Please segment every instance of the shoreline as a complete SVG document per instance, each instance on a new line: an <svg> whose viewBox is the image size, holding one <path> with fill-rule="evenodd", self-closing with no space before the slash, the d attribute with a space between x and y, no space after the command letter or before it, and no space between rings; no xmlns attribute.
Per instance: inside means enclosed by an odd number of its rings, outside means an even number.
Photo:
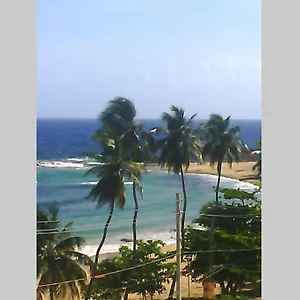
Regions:
<svg viewBox="0 0 300 300"><path fill-rule="evenodd" d="M230 179L236 179L241 181L254 180L258 180L256 172L251 169L257 161L251 161L233 162L231 168L227 162L222 163L222 172L221 176ZM38 160L36 164L37 168L70 169L87 169L93 166L93 163L85 164L78 159L77 158L75 162L70 159L65 161L48 161ZM204 162L200 164L198 163L191 163L186 173L190 174L217 175L217 171L216 166L210 166L209 162ZM167 168L158 166L158 163L150 163L145 166L149 171L168 172Z"/></svg>
<svg viewBox="0 0 300 300"><path fill-rule="evenodd" d="M255 165L256 161L249 161L245 162L233 162L231 169L227 162L222 163L222 171L221 176L230 179L236 179L242 181L249 179L257 179L256 172L251 169ZM208 162L205 162L200 164L196 163L191 163L186 173L209 175L217 175L217 169L216 165L212 167ZM147 164L149 171L168 171L167 168L158 166L157 164Z"/></svg>
<svg viewBox="0 0 300 300"><path fill-rule="evenodd" d="M117 251L113 252L100 253L99 258L99 262L103 261L103 260L107 259L111 260L119 256L119 252ZM167 244L161 247L162 252L175 251L176 244L175 242L173 243ZM91 255L93 256L89 256L93 261L96 255Z"/></svg>

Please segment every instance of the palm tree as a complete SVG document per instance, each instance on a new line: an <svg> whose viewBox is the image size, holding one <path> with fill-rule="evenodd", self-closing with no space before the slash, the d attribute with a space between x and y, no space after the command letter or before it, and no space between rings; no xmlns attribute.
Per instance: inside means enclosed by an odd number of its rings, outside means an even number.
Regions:
<svg viewBox="0 0 300 300"><path fill-rule="evenodd" d="M114 212L115 204L121 209L123 209L126 201L124 180L125 176L132 180L134 186L140 188L141 193L140 176L141 172L144 168L143 164L134 162L127 160L126 152L122 146L122 141L123 137L119 138L116 137L110 138L115 134L107 128L106 129L98 133L97 140L100 144L102 149L102 154L86 153L87 156L96 160L99 164L91 168L86 174L92 173L96 175L99 179L98 183L91 190L88 197L91 197L98 202L98 208L100 208L104 205L108 204L110 208L109 216L104 227L102 238L96 252L94 266L92 270L92 275L94 275L96 270L96 266L99 260L100 252L106 239L108 229ZM89 284L85 299L89 299L91 294L94 281L92 277Z"/></svg>
<svg viewBox="0 0 300 300"><path fill-rule="evenodd" d="M171 106L171 114L167 113L163 113L162 119L166 124L166 129L154 128L151 132L162 133L166 135L158 141L158 147L160 150L159 165L162 167L167 167L169 173L171 170L176 174L180 174L182 187L184 198L184 203L181 224L182 242L184 248L184 228L187 205L187 197L184 176L188 169L193 158L200 161L201 157L200 148L201 143L199 139L191 128L192 121L196 115L195 113L191 118L186 118L184 110L174 106Z"/></svg>
<svg viewBox="0 0 300 300"><path fill-rule="evenodd" d="M253 151L252 154L256 154L259 155L258 161L257 161L253 167L253 171L256 170L257 170L257 174L260 179L261 177L261 172L262 168L261 159L261 139L257 142L258 148L259 146L258 150Z"/></svg>
<svg viewBox="0 0 300 300"><path fill-rule="evenodd" d="M83 245L84 239L80 237L71 237L68 231L71 227L72 223L67 224L64 228L59 228L58 217L59 208L52 205L46 213L38 209L37 216L37 280L38 284L37 291L37 299L43 299L48 292L51 300L62 297L66 297L67 293L71 293L73 299L81 299L81 294L85 287L85 281L77 281L75 279L86 278L87 276L84 266L91 267L92 263L91 259L87 256L76 250ZM47 285L55 282L72 281L67 283L55 285Z"/></svg>
<svg viewBox="0 0 300 300"><path fill-rule="evenodd" d="M218 115L212 114L206 124L202 125L203 132L204 134L205 144L202 150L203 158L209 156L210 161L210 165L213 166L217 163L217 168L218 178L216 188L215 190L216 194L216 203L218 203L219 197L218 195L219 191L220 180L222 169L222 164L226 158L231 167L234 160L237 162L239 161L239 154L242 148L247 149L249 148L246 145L238 136L239 131L240 131L239 127L229 128L230 116L225 119Z"/></svg>
<svg viewBox="0 0 300 300"><path fill-rule="evenodd" d="M126 160L145 164L150 161L156 149L156 142L153 136L145 131L142 123L135 123L136 111L134 104L129 99L121 97L116 97L115 99L111 100L103 112L100 114L99 119L103 127L95 135L96 139L100 137L102 131L107 129L115 136L120 139L121 146L123 149L123 155ZM137 188L135 181L133 181L132 190L134 203L135 207L132 226L133 236L133 250L136 249L137 236L136 227L138 212L138 204L136 188ZM137 177L140 178L140 172Z"/></svg>
<svg viewBox="0 0 300 300"><path fill-rule="evenodd" d="M159 165L162 167L167 167L169 173L171 170L176 174L180 174L181 178L181 182L184 198L184 202L181 223L182 249L185 245L184 231L185 225L185 218L187 206L187 197L184 177L184 173L188 170L190 164L193 159L201 160L200 146L201 144L200 139L196 137L195 133L190 127L194 118L195 118L196 114L189 118L186 117L184 110L174 106L171 106L171 114L167 113L163 113L162 119L166 124L166 129L156 128L151 129L153 133L161 133L165 136L158 141L158 147L160 150ZM169 294L169 298L172 298L174 292L176 280L176 275L173 279Z"/></svg>
<svg viewBox="0 0 300 300"><path fill-rule="evenodd" d="M134 119L136 116L136 110L134 104L129 99L122 97L117 97L111 100L110 100L108 104L105 109L101 112L99 116L99 120L102 125L100 131L104 128L108 128L113 131L116 135L120 136L124 134L124 131L130 130L130 128L133 124Z"/></svg>
<svg viewBox="0 0 300 300"><path fill-rule="evenodd" d="M136 110L134 104L128 99L121 97L116 97L115 99L111 100L106 108L100 115L99 119L102 124L102 128L96 133L95 138L98 139L102 131L109 130L112 134L114 136L120 140L120 147L122 147L123 157L126 161L130 161L142 164L149 161L156 150L156 143L154 137L150 134L143 130L143 124L141 123L135 124ZM133 245L133 254L136 249L137 243L137 220L139 205L138 207L137 192L137 181L133 180L132 190L135 209L134 211L132 223ZM136 169L136 176L139 181L141 176L140 170ZM128 293L126 290L124 297L125 300L128 298ZM139 184L140 193L142 197L142 188ZM142 170L145 171L144 167Z"/></svg>

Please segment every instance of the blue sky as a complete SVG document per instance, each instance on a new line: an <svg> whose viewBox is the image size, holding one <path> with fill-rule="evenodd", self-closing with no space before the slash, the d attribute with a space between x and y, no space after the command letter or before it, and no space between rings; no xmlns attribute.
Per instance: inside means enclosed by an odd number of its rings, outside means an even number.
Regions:
<svg viewBox="0 0 300 300"><path fill-rule="evenodd" d="M177 105L186 109L187 114L198 113L199 118L207 118L211 112L230 116L235 119L259 119L261 115L261 1L253 0L135 0L102 0L37 0L37 116L44 118L64 117L69 118L95 118L110 99L116 96L125 96L135 103L140 118L158 118L163 111L168 111L171 104Z"/></svg>

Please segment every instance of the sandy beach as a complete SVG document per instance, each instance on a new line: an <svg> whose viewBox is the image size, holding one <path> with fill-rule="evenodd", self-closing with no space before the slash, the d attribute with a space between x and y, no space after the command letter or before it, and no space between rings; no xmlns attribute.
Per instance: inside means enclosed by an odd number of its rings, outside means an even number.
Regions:
<svg viewBox="0 0 300 300"><path fill-rule="evenodd" d="M224 177L241 180L249 180L256 179L257 175L256 171L251 170L257 161L250 161L248 162L240 162L238 163L234 162L231 167L228 163L222 163L222 177ZM196 163L191 164L188 170L188 173L207 174L213 175L217 175L217 167L216 165L212 167L208 162L205 162L201 164L194 164ZM147 169L154 171L165 171L167 170L156 165L149 165Z"/></svg>

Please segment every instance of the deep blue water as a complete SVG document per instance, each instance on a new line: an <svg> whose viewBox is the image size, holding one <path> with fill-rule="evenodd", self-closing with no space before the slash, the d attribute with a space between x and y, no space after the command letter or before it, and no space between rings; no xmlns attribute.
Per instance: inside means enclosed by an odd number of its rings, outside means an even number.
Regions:
<svg viewBox="0 0 300 300"><path fill-rule="evenodd" d="M74 120L68 119L37 119L37 160L57 160L66 159L72 157L78 157L83 152L91 151L91 152L99 150L98 145L93 142L91 138L96 129L99 128L100 124L97 120L82 120L78 119ZM261 135L261 120L231 120L231 126L239 126L241 130L240 137L247 143L249 147L254 148ZM145 130L149 130L156 126L164 126L160 120L143 120ZM199 123L204 121L198 121Z"/></svg>

